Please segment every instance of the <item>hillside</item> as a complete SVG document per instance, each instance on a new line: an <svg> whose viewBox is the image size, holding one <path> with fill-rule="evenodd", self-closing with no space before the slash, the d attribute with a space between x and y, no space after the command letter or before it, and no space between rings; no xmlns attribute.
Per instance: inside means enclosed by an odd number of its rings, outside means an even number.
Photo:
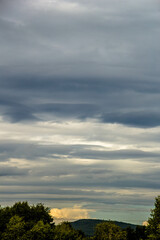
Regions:
<svg viewBox="0 0 160 240"><path fill-rule="evenodd" d="M87 236L93 236L96 225L103 222L103 221L107 221L106 220L90 219L81 219L83 220L78 220L74 222L71 222L72 227L77 230L82 230L85 234ZM114 223L123 229L127 228L128 227L132 227L130 228L135 229L137 225L126 223L122 222L114 221Z"/></svg>

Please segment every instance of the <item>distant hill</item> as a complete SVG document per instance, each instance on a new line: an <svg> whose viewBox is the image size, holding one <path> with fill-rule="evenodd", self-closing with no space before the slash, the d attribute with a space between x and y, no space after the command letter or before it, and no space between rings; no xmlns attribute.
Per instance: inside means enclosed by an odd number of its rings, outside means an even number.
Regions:
<svg viewBox="0 0 160 240"><path fill-rule="evenodd" d="M105 221L106 222L107 220L90 219L81 219L83 220L78 220L74 222L71 222L72 227L77 230L82 230L85 234L87 236L93 236L96 225ZM114 223L123 229L127 228L128 227L132 227L130 228L135 229L137 225L121 222L115 221L114 221L113 221Z"/></svg>

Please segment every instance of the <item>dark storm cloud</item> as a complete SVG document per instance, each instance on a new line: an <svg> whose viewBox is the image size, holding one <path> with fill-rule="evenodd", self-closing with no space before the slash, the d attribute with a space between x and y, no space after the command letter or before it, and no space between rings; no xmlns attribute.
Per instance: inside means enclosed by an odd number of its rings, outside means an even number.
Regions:
<svg viewBox="0 0 160 240"><path fill-rule="evenodd" d="M45 121L45 114L48 120L53 120L57 118L82 119L92 118L108 123L117 123L140 127L152 127L159 126L159 95L160 89L158 63L159 56L157 53L159 48L158 38L159 20L156 1L140 6L148 12L138 10L137 5L125 4L124 9L113 7L110 1L100 1L100 5L95 2L66 1L62 3L55 2L49 5L45 5L41 2L33 4L29 1L24 2L14 1L15 5L8 2L0 18L1 37L0 38L2 58L0 64L1 75L0 79L1 93L1 113L5 120L13 122L32 121Z"/></svg>
<svg viewBox="0 0 160 240"><path fill-rule="evenodd" d="M130 111L132 112L122 113L124 112L118 113L111 113L105 114L102 118L103 121L107 123L118 123L126 125L134 126L144 128L151 127L155 127L160 125L160 112L146 111L146 112L142 110L143 111L138 112Z"/></svg>
<svg viewBox="0 0 160 240"><path fill-rule="evenodd" d="M4 119L9 121L13 123L15 122L26 121L24 122L30 121L34 121L39 119L37 118L29 111L28 111L26 106L25 106L21 108L19 106L18 109L15 108L5 112L4 115Z"/></svg>
<svg viewBox="0 0 160 240"><path fill-rule="evenodd" d="M51 113L52 113L58 116L67 117L74 117L82 119L85 118L94 116L97 111L96 106L95 106L91 104L74 104L76 103L71 104L67 104L63 103L64 104L59 103L57 104L43 104L39 106L37 106L37 110L38 108L40 112Z"/></svg>
<svg viewBox="0 0 160 240"><path fill-rule="evenodd" d="M117 123L141 127L153 127L158 126L160 121L158 100L160 100L159 94L160 88L160 84L156 81L148 82L150 81L140 81L117 79L93 79L61 78L57 77L49 78L39 76L32 76L28 75L28 77L18 77L20 76L9 77L3 76L0 84L2 93L0 101L1 109L1 113L9 120L13 122L23 121L27 120L34 121L43 120L37 115L42 113L51 114L50 119L56 117L85 119L88 118L97 118L97 119L107 123ZM9 94L7 99L3 92ZM42 103L39 104L39 99ZM47 101L49 103L43 103Z"/></svg>
<svg viewBox="0 0 160 240"><path fill-rule="evenodd" d="M20 169L16 167L5 166L1 166L0 169L0 177L9 176L21 176L28 175L28 169Z"/></svg>

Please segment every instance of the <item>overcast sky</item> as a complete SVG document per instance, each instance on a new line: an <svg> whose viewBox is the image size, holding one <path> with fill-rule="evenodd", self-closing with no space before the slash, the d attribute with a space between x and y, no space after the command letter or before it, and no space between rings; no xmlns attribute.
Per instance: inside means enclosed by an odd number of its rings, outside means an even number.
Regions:
<svg viewBox="0 0 160 240"><path fill-rule="evenodd" d="M0 0L0 193L1 205L12 204L16 201L26 200L30 203L43 202L52 209L56 218L65 219L88 218L97 218L117 220L140 224L148 218L154 199L160 192L160 70L159 66L160 60L160 2L155 0L36 0Z"/></svg>

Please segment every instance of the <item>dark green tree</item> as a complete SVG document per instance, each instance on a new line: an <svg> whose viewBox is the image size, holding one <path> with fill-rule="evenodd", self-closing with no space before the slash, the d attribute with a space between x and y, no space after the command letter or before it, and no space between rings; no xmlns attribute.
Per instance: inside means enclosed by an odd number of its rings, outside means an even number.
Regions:
<svg viewBox="0 0 160 240"><path fill-rule="evenodd" d="M135 231L136 237L137 240L146 240L147 238L146 227L144 226L137 226Z"/></svg>
<svg viewBox="0 0 160 240"><path fill-rule="evenodd" d="M26 202L19 202L14 204L14 205L10 207L0 208L0 239L10 239L10 240L14 239L18 240L19 239L24 240L28 239L29 240L33 239L36 240L46 239L48 240L53 239L54 234L53 233L54 225L53 220L49 213L49 208L45 208L43 204L39 204L31 206Z"/></svg>
<svg viewBox="0 0 160 240"><path fill-rule="evenodd" d="M0 208L0 231L2 231L6 228L6 224L9 222L10 218L16 215L23 218L26 223L28 222L30 228L36 223L41 220L45 223L48 223L53 222L53 218L50 216L49 212L49 208L45 207L44 206L44 205L40 203L36 205L31 206L27 203L29 202L18 202L14 204L14 205L10 207Z"/></svg>
<svg viewBox="0 0 160 240"><path fill-rule="evenodd" d="M74 230L69 222L64 222L60 224L59 224L55 227L54 236L54 240L80 240L84 239L84 235L81 231L77 230Z"/></svg>
<svg viewBox="0 0 160 240"><path fill-rule="evenodd" d="M16 202L11 208L10 206L10 211L12 216L17 215L24 218L25 222L31 222L31 221L35 223L41 220L45 223L49 223L53 221L52 217L49 214L49 208L45 207L44 206L44 205L40 203L36 205L30 206L29 206L28 202Z"/></svg>
<svg viewBox="0 0 160 240"><path fill-rule="evenodd" d="M25 223L23 219L23 218L20 217L16 215L10 218L9 223L7 223L6 228L1 237L1 240L21 240L22 237L25 232Z"/></svg>
<svg viewBox="0 0 160 240"><path fill-rule="evenodd" d="M33 228L28 231L22 236L21 240L46 240L44 239L49 240L53 240L54 238L54 231L51 227L50 224L47 223L43 224L45 223L41 220L37 222L33 227Z"/></svg>
<svg viewBox="0 0 160 240"><path fill-rule="evenodd" d="M97 224L95 232L94 237L95 240L126 240L126 232L121 230L119 226L115 225L113 222L109 221L110 222L105 222L98 224Z"/></svg>
<svg viewBox="0 0 160 240"><path fill-rule="evenodd" d="M8 207L2 208L1 206L0 211L0 233L4 232L4 231L6 227L6 225L9 221L12 216L11 214L10 207Z"/></svg>
<svg viewBox="0 0 160 240"><path fill-rule="evenodd" d="M144 226L137 226L135 230L130 227L128 227L125 229L127 238L127 240L146 240L147 238L146 231L146 227Z"/></svg>
<svg viewBox="0 0 160 240"><path fill-rule="evenodd" d="M152 211L151 209L151 216L148 220L148 224L147 229L148 238L146 239L156 240L160 240L160 196L159 196L155 198L155 207Z"/></svg>
<svg viewBox="0 0 160 240"><path fill-rule="evenodd" d="M128 227L124 230L126 231L126 236L127 240L137 240L135 230L130 227Z"/></svg>

